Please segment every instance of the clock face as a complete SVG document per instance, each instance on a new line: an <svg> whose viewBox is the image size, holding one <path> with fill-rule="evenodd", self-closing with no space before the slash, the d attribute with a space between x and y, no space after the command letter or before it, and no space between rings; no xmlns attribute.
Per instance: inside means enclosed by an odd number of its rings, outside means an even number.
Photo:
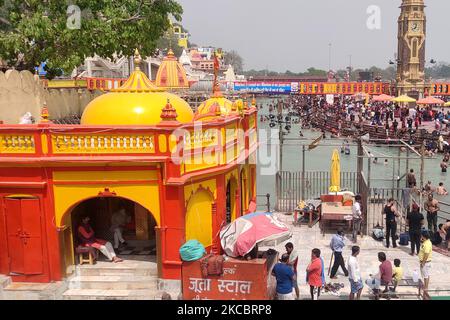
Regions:
<svg viewBox="0 0 450 320"><path fill-rule="evenodd" d="M420 31L420 27L418 23L417 22L413 22L411 26L411 31L415 32L419 32Z"/></svg>

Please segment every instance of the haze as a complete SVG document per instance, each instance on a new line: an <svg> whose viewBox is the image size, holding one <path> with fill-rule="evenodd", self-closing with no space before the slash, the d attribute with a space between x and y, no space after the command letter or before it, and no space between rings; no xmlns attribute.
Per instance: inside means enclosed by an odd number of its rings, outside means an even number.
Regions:
<svg viewBox="0 0 450 320"><path fill-rule="evenodd" d="M268 69L282 72L288 70L295 72L301 72L312 66L317 68L328 69L329 61L329 43L332 43L332 58L331 65L334 70L348 67L351 58L353 68L361 68L373 66L386 67L389 60L393 59L397 46L397 21L400 11L401 0L278 0L178 0L184 9L183 24L192 35L191 41L199 45L209 45L237 51L244 59L244 69ZM450 27L446 21L450 6L450 0L425 0L427 19L427 60L449 61L450 43L449 39ZM366 9L373 4L380 8L381 29L371 30L367 27L368 14Z"/></svg>

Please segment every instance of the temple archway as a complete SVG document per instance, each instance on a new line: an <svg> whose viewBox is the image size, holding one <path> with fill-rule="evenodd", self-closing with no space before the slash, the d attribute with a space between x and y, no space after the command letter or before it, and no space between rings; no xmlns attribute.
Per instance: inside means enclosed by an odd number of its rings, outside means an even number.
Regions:
<svg viewBox="0 0 450 320"><path fill-rule="evenodd" d="M115 243L114 232L111 227L113 214L123 209L126 215L126 219L125 224L121 227L122 231L122 235L126 243L121 245L119 240L119 248L114 250L119 257L128 260L142 260L156 262L159 250L157 243L155 228L159 225L151 212L138 203L127 198L115 196L99 196L83 200L73 205L63 217L64 226L61 233L62 249L64 253L62 262L65 267L66 275L73 272L75 264L77 264L76 249L80 244L79 236L77 231L81 222L81 218L87 214L90 218L90 224L95 232L96 238L103 239L110 242L114 247ZM99 259L107 259L105 258L99 253Z"/></svg>
<svg viewBox="0 0 450 320"><path fill-rule="evenodd" d="M241 195L241 212L244 213L247 211L249 205L249 201L248 196L249 195L248 190L248 184L247 169L243 168L240 173L240 181L241 189L240 187Z"/></svg>
<svg viewBox="0 0 450 320"><path fill-rule="evenodd" d="M237 192L238 188L238 184L236 178L233 177L235 176L231 176L227 183L226 190L226 223L230 223L236 219L237 217L237 197L240 197Z"/></svg>

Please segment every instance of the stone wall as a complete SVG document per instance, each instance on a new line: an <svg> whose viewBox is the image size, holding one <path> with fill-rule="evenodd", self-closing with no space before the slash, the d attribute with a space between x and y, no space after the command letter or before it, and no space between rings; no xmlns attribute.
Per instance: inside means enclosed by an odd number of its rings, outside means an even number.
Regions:
<svg viewBox="0 0 450 320"><path fill-rule="evenodd" d="M6 124L15 124L19 123L20 119L26 112L30 112L37 121L40 119L40 110L46 101L51 119L61 118L76 114L81 115L86 105L96 97L103 93L99 91L91 92L86 89L45 89L32 73L25 71L8 70L4 73L0 71L0 119Z"/></svg>

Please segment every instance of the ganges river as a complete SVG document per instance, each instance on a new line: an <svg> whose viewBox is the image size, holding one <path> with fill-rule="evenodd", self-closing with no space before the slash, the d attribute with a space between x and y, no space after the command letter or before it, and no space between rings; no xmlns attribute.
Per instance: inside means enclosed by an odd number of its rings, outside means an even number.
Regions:
<svg viewBox="0 0 450 320"><path fill-rule="evenodd" d="M271 147L278 152L278 144L279 138L277 133L269 128L269 122L261 123L259 119L261 114L269 114L268 105L274 100L269 98L258 98L257 102L258 106L263 105L263 109L259 110L258 118L260 135L259 134L260 149L258 155L257 184L257 195L271 194L272 209L276 202L275 173L267 174L267 160L262 152ZM392 188L393 167L395 164L395 177L398 172L398 161L393 159L388 159L388 164L384 165L384 156L398 156L398 147L376 146L370 143L367 147L375 157L378 157L378 164L371 164L371 187L379 187ZM302 171L302 143L308 144L320 135L320 131L306 130L301 130L300 126L293 124L290 133L285 137L298 138L300 129L304 135L303 139L310 139L305 141L285 141L283 148L283 171ZM329 138L331 134L327 133L327 139L322 140L322 144L332 144L337 146L327 146L321 145L310 151L306 151L305 166L306 171L330 171L332 153L334 149L340 149L343 140ZM444 154L437 154L434 159L425 157L424 183L430 180L435 188L439 182L443 182L445 187L450 191L450 170L446 173L441 173L440 164ZM341 172L357 172L357 145L351 145L351 155L346 155L339 153L341 161ZM420 159L409 159L409 169L414 169L418 185L420 180ZM404 175L407 171L405 160L400 160L400 176ZM434 195L438 200L450 203L450 196L444 196ZM259 205L265 204L265 199L261 197L257 201ZM366 177L367 175L367 158L364 163ZM401 180L400 188L405 186L405 180ZM406 158L406 151L400 154ZM419 158L414 153L409 156ZM379 179L386 179L385 182Z"/></svg>

